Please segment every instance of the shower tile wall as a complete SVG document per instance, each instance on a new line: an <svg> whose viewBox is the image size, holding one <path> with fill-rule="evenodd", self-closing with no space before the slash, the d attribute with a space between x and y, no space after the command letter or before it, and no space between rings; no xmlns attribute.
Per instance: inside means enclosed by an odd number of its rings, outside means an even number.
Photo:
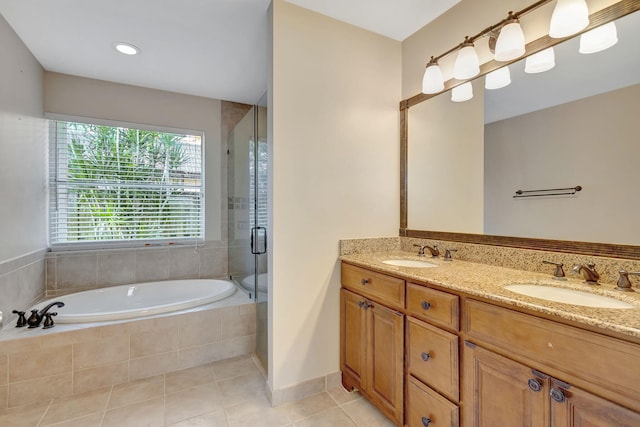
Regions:
<svg viewBox="0 0 640 427"><path fill-rule="evenodd" d="M62 252L48 253L46 257L46 294L51 297L84 290L126 284L173 279L227 278L227 247L225 242L207 242L202 246L174 246L126 249Z"/></svg>
<svg viewBox="0 0 640 427"><path fill-rule="evenodd" d="M45 250L34 252L34 253L0 263L0 311L2 311L4 318L4 325L8 324L16 316L11 313L13 309L23 309L29 306L44 295L45 290L44 286L45 278Z"/></svg>

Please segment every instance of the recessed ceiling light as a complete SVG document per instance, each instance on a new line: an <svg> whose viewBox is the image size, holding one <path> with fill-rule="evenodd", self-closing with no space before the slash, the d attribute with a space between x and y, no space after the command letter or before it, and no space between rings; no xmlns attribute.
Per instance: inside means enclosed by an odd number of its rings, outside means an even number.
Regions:
<svg viewBox="0 0 640 427"><path fill-rule="evenodd" d="M123 42L115 42L114 44L113 42L113 47L119 52L126 55L135 55L140 53L140 49L137 47L129 43Z"/></svg>

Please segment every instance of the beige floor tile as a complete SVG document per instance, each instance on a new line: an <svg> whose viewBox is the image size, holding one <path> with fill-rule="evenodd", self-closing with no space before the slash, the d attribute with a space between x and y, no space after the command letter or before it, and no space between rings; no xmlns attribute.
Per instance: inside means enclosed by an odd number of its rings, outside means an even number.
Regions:
<svg viewBox="0 0 640 427"><path fill-rule="evenodd" d="M375 427L393 427L396 425L384 415L374 406L370 402L365 399L361 399L342 406L345 412L355 421L358 426Z"/></svg>
<svg viewBox="0 0 640 427"><path fill-rule="evenodd" d="M235 377L224 380L217 383L224 396L224 406L227 407L236 405L243 402L264 397L266 396L265 385L265 378L259 373L252 373L252 374Z"/></svg>
<svg viewBox="0 0 640 427"><path fill-rule="evenodd" d="M108 409L112 409L123 406L129 405L159 397L163 397L165 392L164 383L164 375L152 377L121 384L114 386L108 404Z"/></svg>
<svg viewBox="0 0 640 427"><path fill-rule="evenodd" d="M251 356L240 356L229 359L218 361L211 364L215 378L218 381L238 376L259 372L257 367Z"/></svg>
<svg viewBox="0 0 640 427"><path fill-rule="evenodd" d="M23 427L35 427L41 419L48 407L48 401L47 404L34 407L33 405L22 407L17 407L9 409L0 409L0 426Z"/></svg>
<svg viewBox="0 0 640 427"><path fill-rule="evenodd" d="M165 425L164 418L164 398L157 398L151 400L110 410L106 412L103 420L102 427L161 427Z"/></svg>
<svg viewBox="0 0 640 427"><path fill-rule="evenodd" d="M229 427L227 416L224 410L221 409L216 411L203 415L191 418L174 424L168 425L168 427Z"/></svg>
<svg viewBox="0 0 640 427"><path fill-rule="evenodd" d="M266 397L263 397L250 400L225 409L228 416L230 427L279 427L287 425L291 422L285 411L281 408L272 408Z"/></svg>
<svg viewBox="0 0 640 427"><path fill-rule="evenodd" d="M211 365L207 364L166 374L166 393L170 394L196 386L212 382L214 381L213 371Z"/></svg>
<svg viewBox="0 0 640 427"><path fill-rule="evenodd" d="M175 393L166 396L166 407L165 411L166 423L170 424L185 420L221 409L223 404L223 395L219 387L214 383L194 387Z"/></svg>
<svg viewBox="0 0 640 427"><path fill-rule="evenodd" d="M358 391L353 392L349 392L340 385L336 387L326 390L332 398L340 405L342 405L362 398L362 395Z"/></svg>
<svg viewBox="0 0 640 427"><path fill-rule="evenodd" d="M318 413L338 406L336 402L325 392L324 392L296 402L292 402L278 407L283 410L292 421L295 422L302 420Z"/></svg>
<svg viewBox="0 0 640 427"><path fill-rule="evenodd" d="M55 424L67 420L69 420L95 413L100 413L105 411L111 390L110 388L90 392L79 395L55 399L51 403L42 421L43 425Z"/></svg>
<svg viewBox="0 0 640 427"><path fill-rule="evenodd" d="M355 427L356 425L343 410L337 407L319 413L309 418L295 423L294 427Z"/></svg>
<svg viewBox="0 0 640 427"><path fill-rule="evenodd" d="M100 427L101 425L104 414L104 412L101 412L77 418L60 422L55 424L41 424L40 427Z"/></svg>

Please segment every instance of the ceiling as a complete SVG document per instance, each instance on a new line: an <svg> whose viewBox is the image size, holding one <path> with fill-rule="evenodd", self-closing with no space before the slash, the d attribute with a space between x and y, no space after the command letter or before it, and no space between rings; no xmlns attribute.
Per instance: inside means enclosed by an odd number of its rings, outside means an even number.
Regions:
<svg viewBox="0 0 640 427"><path fill-rule="evenodd" d="M253 104L257 102L267 88L267 10L271 0L133 0L89 1L85 0L0 0L0 12L46 70L56 72L176 92ZM404 39L457 3L460 0L289 0L289 2L397 40ZM133 57L117 53L111 45L117 41L128 42L140 48L142 53Z"/></svg>

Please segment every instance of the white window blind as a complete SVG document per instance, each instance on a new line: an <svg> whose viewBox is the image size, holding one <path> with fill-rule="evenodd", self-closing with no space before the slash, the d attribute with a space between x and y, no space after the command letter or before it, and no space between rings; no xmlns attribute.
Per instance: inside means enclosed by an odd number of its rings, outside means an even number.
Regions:
<svg viewBox="0 0 640 427"><path fill-rule="evenodd" d="M119 241L169 239L195 239L203 237L204 200L202 161L202 135L179 134L93 124L56 121L50 161L50 240L52 245L81 242Z"/></svg>

